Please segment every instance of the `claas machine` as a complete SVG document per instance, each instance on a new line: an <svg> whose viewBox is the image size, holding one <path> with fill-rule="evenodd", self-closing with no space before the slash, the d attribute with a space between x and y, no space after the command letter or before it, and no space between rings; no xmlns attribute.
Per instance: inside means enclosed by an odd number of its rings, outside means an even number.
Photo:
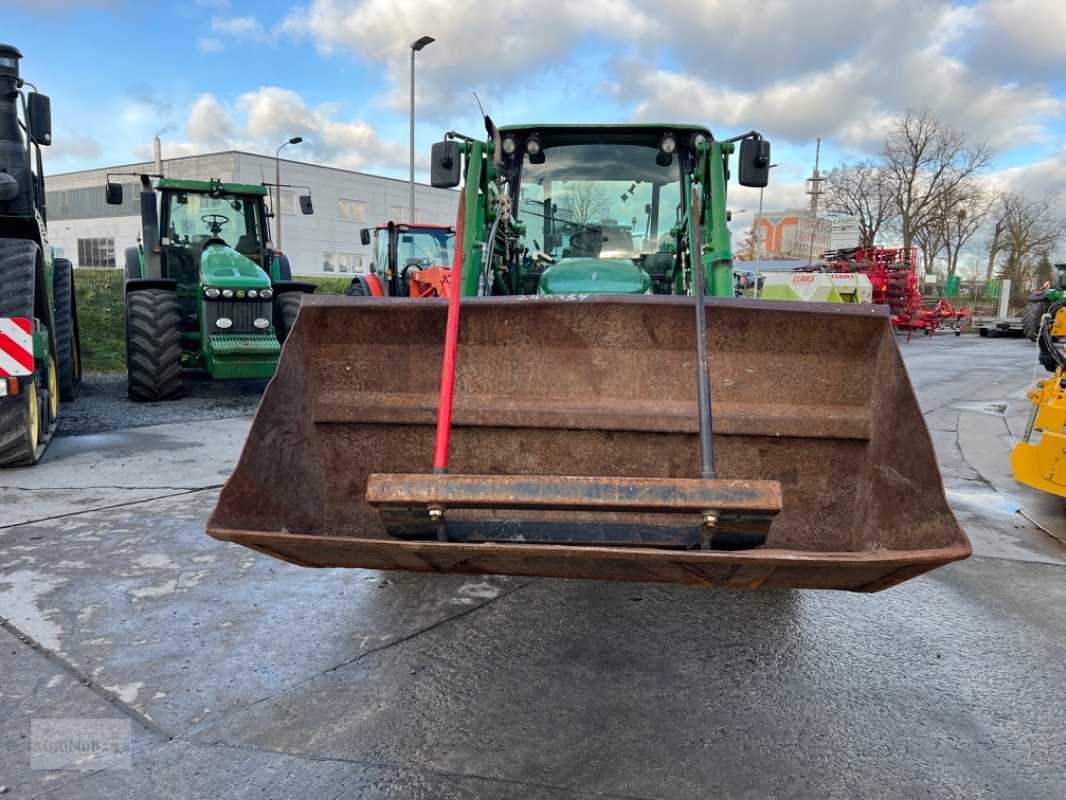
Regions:
<svg viewBox="0 0 1066 800"><path fill-rule="evenodd" d="M182 368L204 368L213 379L271 378L277 365L282 343L299 312L301 295L315 291L312 283L293 281L288 258L270 246L265 186L208 180L190 180L140 175L141 244L126 249L125 297L128 397L138 403L172 400L182 396ZM123 185L108 178L105 201L110 204L123 203ZM301 209L306 215L313 212L309 194L301 197Z"/></svg>
<svg viewBox="0 0 1066 800"><path fill-rule="evenodd" d="M450 133L432 149L431 183L440 187L459 187L455 256L434 297L307 297L239 459L207 524L208 534L302 565L474 574L490 573L746 587L800 587L877 591L969 554L971 545L948 507L931 441L892 334L888 309L867 305L774 302L734 297L726 188L733 169L742 186L765 186L770 166L770 144L755 132L720 141L700 125L548 125L496 127L488 118L483 138Z"/></svg>
<svg viewBox="0 0 1066 800"><path fill-rule="evenodd" d="M0 45L0 467L30 466L38 462L57 427L62 404L75 398L82 378L73 267L69 260L55 257L47 238L47 216L41 147L51 145L50 98L35 91L23 94L19 65L22 53L11 45Z"/></svg>

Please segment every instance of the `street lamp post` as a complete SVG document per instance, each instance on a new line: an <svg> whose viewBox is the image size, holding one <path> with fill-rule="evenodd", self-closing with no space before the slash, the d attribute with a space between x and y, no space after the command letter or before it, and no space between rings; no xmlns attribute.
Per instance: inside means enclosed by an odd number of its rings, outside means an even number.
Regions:
<svg viewBox="0 0 1066 800"><path fill-rule="evenodd" d="M432 37L425 35L411 43L410 72L410 123L409 146L410 151L409 160L410 173L409 178L409 210L411 223L416 222L415 215L415 186L414 169L415 147L415 54L436 40Z"/></svg>
<svg viewBox="0 0 1066 800"><path fill-rule="evenodd" d="M280 193L281 189L280 182L280 150L287 145L293 145L301 143L304 140L299 136L293 136L277 148L275 158L276 165L275 196L274 210L275 216L275 251L281 253L281 212Z"/></svg>

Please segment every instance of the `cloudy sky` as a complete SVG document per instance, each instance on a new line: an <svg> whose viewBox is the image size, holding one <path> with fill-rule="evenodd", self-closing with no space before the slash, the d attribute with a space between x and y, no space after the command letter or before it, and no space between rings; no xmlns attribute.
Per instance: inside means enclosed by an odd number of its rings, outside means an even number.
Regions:
<svg viewBox="0 0 1066 800"><path fill-rule="evenodd" d="M822 140L822 169L875 154L892 117L922 105L972 137L990 142L996 153L992 181L1036 194L1066 190L1066 5L1062 0L830 0L731 2L720 0L619 0L474 2L470 0L185 0L8 0L4 39L23 50L23 76L52 96L54 144L46 158L46 173L129 163L149 157L153 136L161 136L164 158L233 148L270 154L291 135L306 140L283 151L288 157L403 178L407 174L410 42L425 34L438 40L417 55L417 165L421 174L432 143L450 129L481 135L476 96L497 123L670 121L705 123L722 138L756 128L773 142L774 182L766 193L766 208L804 206L803 181L813 168L816 138ZM737 188L730 205L754 209L758 197Z"/></svg>

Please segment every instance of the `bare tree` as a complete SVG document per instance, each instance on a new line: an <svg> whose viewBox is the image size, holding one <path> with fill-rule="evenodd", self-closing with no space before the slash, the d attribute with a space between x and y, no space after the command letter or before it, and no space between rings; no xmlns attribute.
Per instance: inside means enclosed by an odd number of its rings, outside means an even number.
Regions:
<svg viewBox="0 0 1066 800"><path fill-rule="evenodd" d="M946 275L951 276L956 274L962 250L985 224L997 202L997 194L971 175L940 195L938 203L931 209L925 224L916 234L915 239L923 249L930 266L933 259L943 254L946 261Z"/></svg>
<svg viewBox="0 0 1066 800"><path fill-rule="evenodd" d="M754 225L746 229L743 240L734 249L734 257L740 260L747 261L755 261L759 258L758 247L758 242L756 229Z"/></svg>
<svg viewBox="0 0 1066 800"><path fill-rule="evenodd" d="M562 189L558 198L558 205L560 218L583 224L587 224L600 221L609 212L609 203L602 186L593 182L568 181L562 185Z"/></svg>
<svg viewBox="0 0 1066 800"><path fill-rule="evenodd" d="M908 111L896 120L882 148L887 189L902 236L904 248L913 246L918 231L929 222L939 208L943 208L950 194L989 165L991 154L987 144L972 142L962 133L936 117L927 108Z"/></svg>
<svg viewBox="0 0 1066 800"><path fill-rule="evenodd" d="M873 246L880 230L893 213L892 197L886 186L886 174L883 166L870 160L864 160L851 165L846 165L834 168L825 176L827 208L832 211L846 214L855 218L859 225L859 246Z"/></svg>
<svg viewBox="0 0 1066 800"><path fill-rule="evenodd" d="M1048 256L1064 233L1063 224L1057 209L1058 195L1050 193L1039 200L1033 200L1018 191L1002 195L996 209L997 235L996 252L1001 256L1000 269L1001 278L1012 280L1012 300L1021 301L1038 282L1040 262Z"/></svg>

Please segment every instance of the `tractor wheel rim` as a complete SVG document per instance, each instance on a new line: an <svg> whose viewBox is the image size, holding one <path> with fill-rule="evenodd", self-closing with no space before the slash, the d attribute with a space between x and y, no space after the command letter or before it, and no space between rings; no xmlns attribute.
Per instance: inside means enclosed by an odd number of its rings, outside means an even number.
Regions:
<svg viewBox="0 0 1066 800"><path fill-rule="evenodd" d="M30 441L31 447L36 448L39 441L40 426L39 425L39 418L38 399L36 386L30 382L27 393L27 398L29 417L29 425Z"/></svg>
<svg viewBox="0 0 1066 800"><path fill-rule="evenodd" d="M49 423L54 422L58 416L59 405L58 382L58 371L54 358L50 358L48 370L48 405Z"/></svg>

